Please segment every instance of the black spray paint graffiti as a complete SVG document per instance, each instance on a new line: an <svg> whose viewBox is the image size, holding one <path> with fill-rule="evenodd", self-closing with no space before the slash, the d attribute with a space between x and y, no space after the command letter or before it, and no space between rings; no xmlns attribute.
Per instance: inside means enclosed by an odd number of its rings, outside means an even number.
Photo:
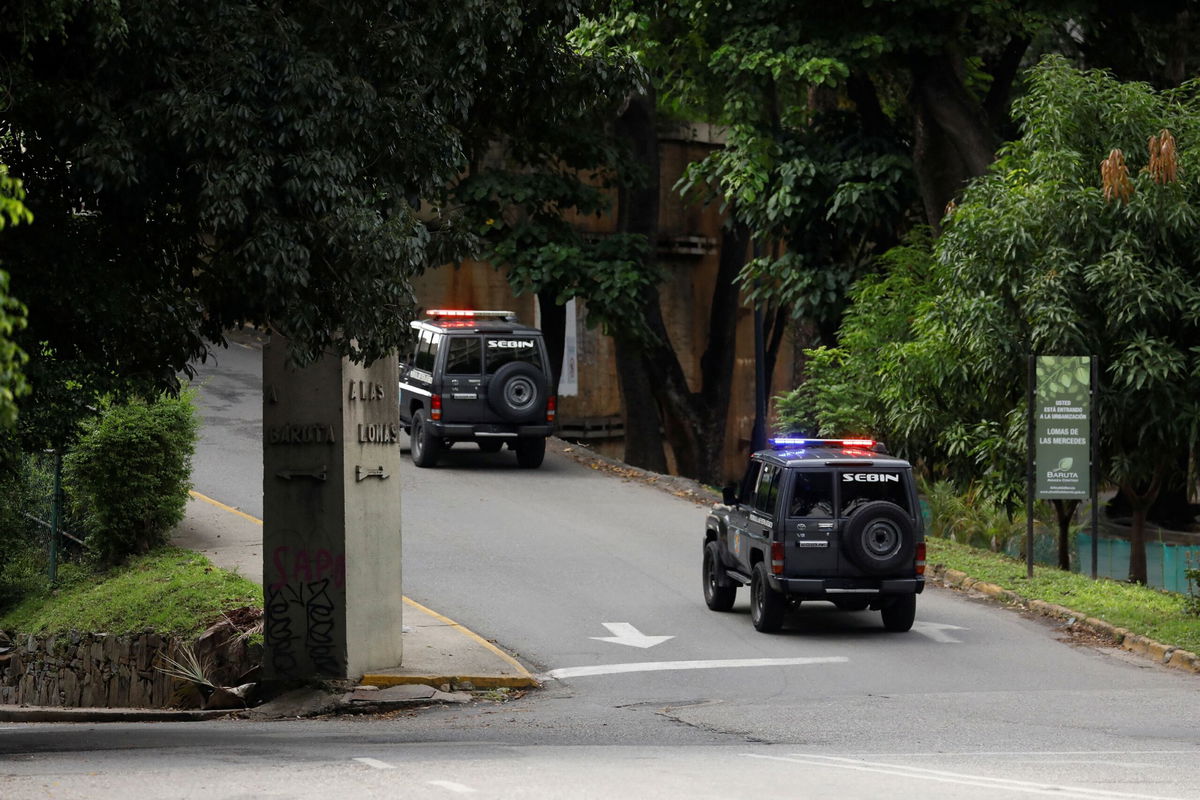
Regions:
<svg viewBox="0 0 1200 800"><path fill-rule="evenodd" d="M344 675L344 655L340 651L336 638L335 600L329 594L332 582L327 579L307 584L272 585L267 591L265 638L270 655L272 668L276 676L307 677L310 673L304 671L303 657L313 674L339 677Z"/></svg>
<svg viewBox="0 0 1200 800"><path fill-rule="evenodd" d="M324 549L310 555L307 551L297 550L293 559L287 559L291 548L284 546L275 549L272 559L279 579L266 586L265 638L275 676L304 676L311 674L342 676L345 671L345 656L337 642L336 595L345 586L345 561L342 555L335 556Z"/></svg>

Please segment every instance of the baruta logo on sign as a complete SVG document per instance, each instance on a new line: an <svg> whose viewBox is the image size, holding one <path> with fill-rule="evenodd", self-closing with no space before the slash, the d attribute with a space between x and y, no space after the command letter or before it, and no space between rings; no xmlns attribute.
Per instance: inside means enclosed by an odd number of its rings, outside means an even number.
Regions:
<svg viewBox="0 0 1200 800"><path fill-rule="evenodd" d="M1055 468L1046 472L1047 479L1067 479L1076 480L1080 477L1078 472L1071 471L1074 461L1072 457L1066 457L1061 459Z"/></svg>
<svg viewBox="0 0 1200 800"><path fill-rule="evenodd" d="M517 349L530 348L534 347L533 341L529 340L489 340L487 344L489 348L504 348Z"/></svg>
<svg viewBox="0 0 1200 800"><path fill-rule="evenodd" d="M843 482L900 482L900 476L896 474L872 473L844 473L842 477Z"/></svg>

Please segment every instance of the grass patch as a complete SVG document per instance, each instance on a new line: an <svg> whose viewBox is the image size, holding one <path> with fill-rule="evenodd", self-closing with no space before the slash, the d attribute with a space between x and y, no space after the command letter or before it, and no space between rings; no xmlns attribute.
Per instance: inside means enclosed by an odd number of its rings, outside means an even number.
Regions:
<svg viewBox="0 0 1200 800"><path fill-rule="evenodd" d="M147 631L182 636L192 636L201 632L225 611L244 606L262 606L262 589L254 583L238 575L216 568L202 554L169 546L130 560L128 564L107 570L78 566L60 572L60 585L52 591L48 586L26 592L20 601L0 614L0 629L23 634L48 634L75 631L127 634Z"/></svg>
<svg viewBox="0 0 1200 800"><path fill-rule="evenodd" d="M948 539L927 537L927 563L961 571L973 578L1000 586L1031 600L1036 599L1064 606L1088 617L1095 617L1163 643L1200 654L1200 618L1187 611L1187 596L1143 586L1106 579L1092 580L1089 576L1062 571L1053 567L1035 565L1033 580L1027 578L1027 569L1024 561L957 543Z"/></svg>

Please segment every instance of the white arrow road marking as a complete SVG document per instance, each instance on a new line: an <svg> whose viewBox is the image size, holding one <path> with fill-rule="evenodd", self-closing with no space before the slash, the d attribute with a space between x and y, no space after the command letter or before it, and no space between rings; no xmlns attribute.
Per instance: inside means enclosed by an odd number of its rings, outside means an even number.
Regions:
<svg viewBox="0 0 1200 800"><path fill-rule="evenodd" d="M800 754L790 757L746 753L744 757L798 764L808 766L821 766L955 784L982 788L1003 789L1008 791L1062 798L1136 798L1140 800L1169 800L1160 796L1137 794L1084 787L1043 783L886 763L866 761L860 759L810 754Z"/></svg>
<svg viewBox="0 0 1200 800"><path fill-rule="evenodd" d="M962 627L948 624L921 621L913 622L912 630L917 633L925 636L938 643L963 643L958 639L953 637L945 632L951 630L968 630Z"/></svg>
<svg viewBox="0 0 1200 800"><path fill-rule="evenodd" d="M440 780L427 781L427 784L448 790L455 793L464 794L476 792L476 790L469 786L463 784L450 781Z"/></svg>
<svg viewBox="0 0 1200 800"><path fill-rule="evenodd" d="M675 637L670 635L662 636L652 636L641 633L633 624L623 622L613 623L602 623L613 635L609 637L588 637L592 639L646 649Z"/></svg>
<svg viewBox="0 0 1200 800"><path fill-rule="evenodd" d="M711 669L843 663L849 660L845 657L796 657L792 658L774 658L644 662L559 668L544 673L540 678L555 679L626 673L680 670Z"/></svg>
<svg viewBox="0 0 1200 800"><path fill-rule="evenodd" d="M358 757L353 759L353 760L376 769L391 769L395 768L394 765L389 764L386 762L371 758L363 757Z"/></svg>

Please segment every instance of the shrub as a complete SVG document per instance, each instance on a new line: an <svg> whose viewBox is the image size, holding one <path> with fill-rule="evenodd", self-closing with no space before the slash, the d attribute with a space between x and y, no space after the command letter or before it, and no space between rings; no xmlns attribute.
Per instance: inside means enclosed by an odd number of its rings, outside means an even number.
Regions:
<svg viewBox="0 0 1200 800"><path fill-rule="evenodd" d="M164 396L152 403L134 401L126 404L106 406L98 417L84 424L84 434L64 460L64 483L72 506L82 514L89 532L86 540L89 551L103 563L116 564L133 554L139 554L166 543L169 531L183 518L190 482L191 458L194 451L198 425L189 393L176 398Z"/></svg>
<svg viewBox="0 0 1200 800"><path fill-rule="evenodd" d="M1018 512L1010 517L1007 511L982 493L976 485L971 486L962 494L949 481L923 482L922 492L930 508L930 535L995 552L1010 552L1013 544L1023 545L1026 528L1024 513Z"/></svg>

